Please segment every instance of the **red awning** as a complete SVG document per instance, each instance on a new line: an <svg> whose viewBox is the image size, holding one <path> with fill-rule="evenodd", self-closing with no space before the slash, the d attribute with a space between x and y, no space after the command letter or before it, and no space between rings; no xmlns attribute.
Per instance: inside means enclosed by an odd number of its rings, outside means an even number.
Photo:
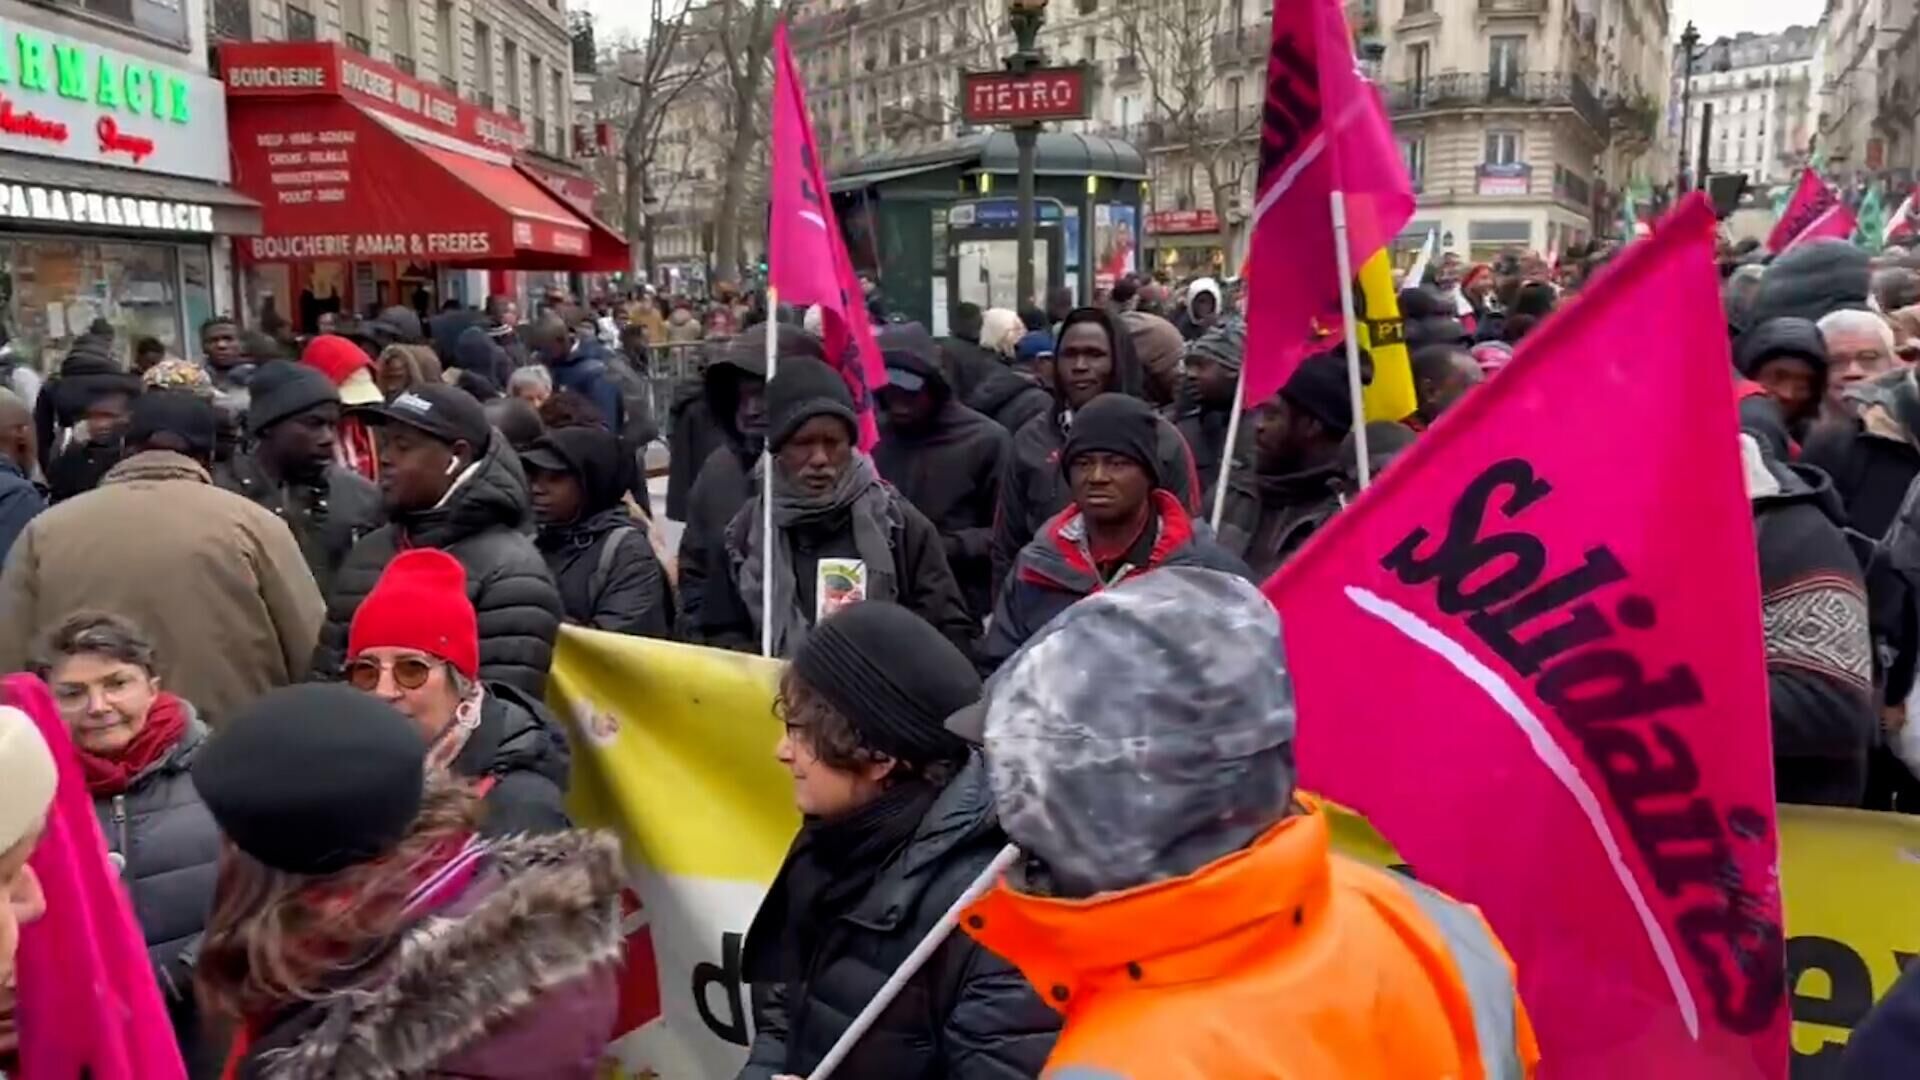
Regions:
<svg viewBox="0 0 1920 1080"><path fill-rule="evenodd" d="M627 269L630 264L629 245L619 233L551 183L538 170L519 164L520 171L527 179L565 206L587 224L590 236L590 256L594 262L604 264L596 269L611 271Z"/></svg>
<svg viewBox="0 0 1920 1080"><path fill-rule="evenodd" d="M627 269L626 245L519 171L507 151L483 146L338 98L233 98L229 102L229 124L236 161L234 186L262 203L263 233L238 243L244 257L263 262L408 259L465 267L595 271Z"/></svg>

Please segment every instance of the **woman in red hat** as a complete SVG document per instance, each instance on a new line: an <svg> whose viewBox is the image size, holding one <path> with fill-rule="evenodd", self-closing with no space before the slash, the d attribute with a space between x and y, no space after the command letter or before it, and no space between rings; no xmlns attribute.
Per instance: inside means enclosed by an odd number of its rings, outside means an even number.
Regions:
<svg viewBox="0 0 1920 1080"><path fill-rule="evenodd" d="M335 463L377 484L379 477L378 450L373 431L364 420L350 412L354 407L379 403L384 399L374 379L373 360L354 342L342 336L323 334L312 339L301 354L301 362L316 368L326 375L339 387L342 405L347 410L338 424L335 448Z"/></svg>
<svg viewBox="0 0 1920 1080"><path fill-rule="evenodd" d="M467 595L465 570L455 558L438 549L407 550L394 558L357 611L350 626L345 679L353 687L383 700L410 719L428 744L428 767L470 781L484 797L486 835L558 831L570 826L562 804L571 762L565 736L541 702L512 685L480 682L477 616Z"/></svg>

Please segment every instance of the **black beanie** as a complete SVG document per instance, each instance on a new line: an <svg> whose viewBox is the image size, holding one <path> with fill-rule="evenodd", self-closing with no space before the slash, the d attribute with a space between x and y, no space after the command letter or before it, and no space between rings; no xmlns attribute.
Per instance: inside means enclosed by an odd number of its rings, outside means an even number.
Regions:
<svg viewBox="0 0 1920 1080"><path fill-rule="evenodd" d="M1323 353L1307 357L1287 380L1279 393L1289 403L1316 419L1334 435L1344 436L1351 430L1353 422L1351 395L1347 377L1347 367L1343 357L1334 353Z"/></svg>
<svg viewBox="0 0 1920 1080"><path fill-rule="evenodd" d="M247 855L274 869L309 876L329 874L386 855L405 837L417 817L423 800L426 745L411 720L379 699L341 684L307 684L271 691L247 706L199 753L191 768L192 782L224 834Z"/></svg>
<svg viewBox="0 0 1920 1080"><path fill-rule="evenodd" d="M316 368L306 364L277 358L258 366L248 385L249 402L246 417L248 430L256 435L277 423L323 404L340 402L338 389L329 377Z"/></svg>
<svg viewBox="0 0 1920 1080"><path fill-rule="evenodd" d="M774 377L766 386L766 404L768 419L768 447L775 452L810 419L824 415L837 417L847 424L853 437L857 439L859 427L852 397L842 376L825 363L810 357L798 356L779 360Z"/></svg>
<svg viewBox="0 0 1920 1080"><path fill-rule="evenodd" d="M124 437L125 445L131 448L153 445L177 450L197 459L210 459L215 450L219 424L218 412L212 402L196 393L174 389L154 389L134 399Z"/></svg>
<svg viewBox="0 0 1920 1080"><path fill-rule="evenodd" d="M1153 480L1155 487L1165 486L1158 465L1159 420L1152 407L1140 399L1123 393L1104 393L1073 413L1071 427L1059 463L1064 474L1077 456L1090 451L1104 451L1123 455L1139 463Z"/></svg>
<svg viewBox="0 0 1920 1080"><path fill-rule="evenodd" d="M974 666L958 648L930 624L906 608L884 601L863 601L844 608L817 624L792 657L794 672L844 716L868 748L917 765L935 761L965 759L968 743L944 727L948 716L977 702L983 686Z"/></svg>

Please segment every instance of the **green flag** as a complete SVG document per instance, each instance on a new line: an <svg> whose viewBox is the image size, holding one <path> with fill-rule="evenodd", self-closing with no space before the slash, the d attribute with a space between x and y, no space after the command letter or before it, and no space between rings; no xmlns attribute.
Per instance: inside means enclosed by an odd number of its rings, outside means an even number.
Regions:
<svg viewBox="0 0 1920 1080"><path fill-rule="evenodd" d="M1876 183L1870 186L1856 213L1857 225L1854 242L1871 250L1878 250L1887 223L1887 212L1883 204L1880 185Z"/></svg>

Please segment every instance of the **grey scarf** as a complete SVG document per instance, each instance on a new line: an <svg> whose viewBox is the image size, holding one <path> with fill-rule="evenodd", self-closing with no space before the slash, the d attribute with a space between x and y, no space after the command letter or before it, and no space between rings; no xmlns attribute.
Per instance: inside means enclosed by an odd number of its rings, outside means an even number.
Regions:
<svg viewBox="0 0 1920 1080"><path fill-rule="evenodd" d="M867 567L866 599L891 601L897 598L898 586L891 536L896 519L892 492L883 484L866 453L856 451L834 488L820 495L808 495L776 468L773 486L773 524L780 540L772 545L771 570L764 559L770 545L763 542L763 509L757 497L739 511L747 516L744 550L731 552L740 594L757 628L768 618L762 608L764 574L772 573L772 609L777 613L772 638L774 656L787 656L803 639L812 622L812 612L803 611L799 603L790 530L827 521L846 513L850 518L855 547ZM738 527L728 529L729 536L741 535ZM758 481L762 466L756 465L753 476Z"/></svg>

